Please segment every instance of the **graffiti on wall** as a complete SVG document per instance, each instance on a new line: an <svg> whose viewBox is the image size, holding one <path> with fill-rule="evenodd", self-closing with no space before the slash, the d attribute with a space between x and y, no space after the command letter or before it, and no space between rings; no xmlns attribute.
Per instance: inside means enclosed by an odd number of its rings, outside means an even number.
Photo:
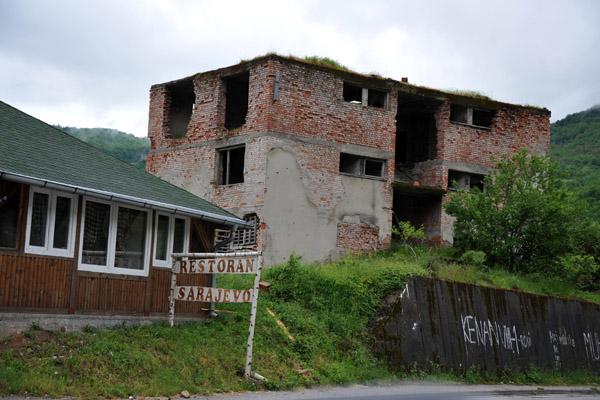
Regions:
<svg viewBox="0 0 600 400"><path fill-rule="evenodd" d="M600 305L572 300L421 277L413 277L411 281L394 296L390 296L386 309L377 320L372 329L374 352L387 360L392 367L404 368L408 365L420 365L425 367L433 363L455 369L469 368L473 366L494 372L510 369L525 369L533 365L543 368L570 369L586 369L600 373Z"/></svg>
<svg viewBox="0 0 600 400"><path fill-rule="evenodd" d="M517 332L516 325L504 325L497 322L493 322L488 319L483 320L479 319L475 316L469 315L465 316L461 315L461 323L464 342L479 345L484 347L496 345L519 354L522 349L530 348L532 344L531 333Z"/></svg>

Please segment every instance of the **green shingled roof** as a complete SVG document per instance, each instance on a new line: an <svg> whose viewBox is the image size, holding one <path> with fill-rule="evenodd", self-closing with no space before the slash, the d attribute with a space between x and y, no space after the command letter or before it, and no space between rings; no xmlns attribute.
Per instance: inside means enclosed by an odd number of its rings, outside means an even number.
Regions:
<svg viewBox="0 0 600 400"><path fill-rule="evenodd" d="M0 173L6 174L7 180L13 175L80 189L90 194L108 194L116 199L123 199L147 204L152 208L164 208L178 211L190 215L203 216L229 223L244 223L238 217L211 203L144 171L140 170L69 135L0 101Z"/></svg>

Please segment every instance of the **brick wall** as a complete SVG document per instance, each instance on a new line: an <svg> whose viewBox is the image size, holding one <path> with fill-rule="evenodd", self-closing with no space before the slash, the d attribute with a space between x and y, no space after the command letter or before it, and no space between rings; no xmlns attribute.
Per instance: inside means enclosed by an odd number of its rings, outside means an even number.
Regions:
<svg viewBox="0 0 600 400"><path fill-rule="evenodd" d="M354 252L375 251L384 248L384 244L379 242L379 229L378 227L366 224L357 224L339 223L337 226L337 246L342 249L348 250Z"/></svg>
<svg viewBox="0 0 600 400"><path fill-rule="evenodd" d="M389 228L392 222L392 209L397 100L392 81L317 67L276 57L266 57L232 67L196 75L186 79L194 83L195 101L186 138L171 139L169 129L170 88L181 81L153 86L150 95L149 137L153 146L146 163L148 171L231 211L240 216L255 211L262 222L266 191L266 172L269 152L278 147L294 154L305 194L320 218L332 218L337 227L337 245L340 249L357 251L388 246L390 241ZM496 111L491 128L487 129L450 122L450 100L441 101L434 116L437 130L436 159L417 164L414 169L415 186L447 188L449 163L457 163L469 166L492 167L490 156L500 157L526 147L534 154L544 154L549 148L549 115L547 111L495 103ZM386 160L386 172L381 185L382 201L364 209L364 219L371 222L348 223L336 214L336 207L349 202L339 171L340 152ZM234 130L225 130L226 86L224 78L245 72L249 73L248 110L244 125ZM218 185L216 168L219 149L245 144L244 183L225 186ZM369 107L344 101L343 90L345 81L357 86L386 91L389 96L386 108ZM440 208L429 212L427 227L436 243L446 239L451 221ZM259 237L261 248L265 249L268 225L263 224ZM278 75L277 98L273 98Z"/></svg>

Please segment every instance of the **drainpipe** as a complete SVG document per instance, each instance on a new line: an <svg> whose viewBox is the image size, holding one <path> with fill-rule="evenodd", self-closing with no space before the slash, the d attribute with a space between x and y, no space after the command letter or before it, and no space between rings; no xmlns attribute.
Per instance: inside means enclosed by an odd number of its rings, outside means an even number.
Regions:
<svg viewBox="0 0 600 400"><path fill-rule="evenodd" d="M213 318L217 318L219 316L218 315L215 311L215 304L216 303L212 302L209 305L209 316ZM234 237L235 233L237 230L239 225L238 224L234 224L231 231L231 235L230 240ZM216 275L218 274L212 274L211 281L211 287L214 288L216 287Z"/></svg>

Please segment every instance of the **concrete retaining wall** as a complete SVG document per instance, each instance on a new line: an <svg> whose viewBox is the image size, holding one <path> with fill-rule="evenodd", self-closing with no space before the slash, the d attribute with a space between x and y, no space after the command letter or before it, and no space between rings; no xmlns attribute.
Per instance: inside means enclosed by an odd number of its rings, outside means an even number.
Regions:
<svg viewBox="0 0 600 400"><path fill-rule="evenodd" d="M411 278L404 290L388 298L388 305L372 328L375 352L389 362L392 367L398 368L416 365L426 367L433 363L449 368L464 369L474 366L485 371L494 372L516 368L523 369L533 365L545 368L572 369L583 369L600 372L600 305L552 297L420 277Z"/></svg>

